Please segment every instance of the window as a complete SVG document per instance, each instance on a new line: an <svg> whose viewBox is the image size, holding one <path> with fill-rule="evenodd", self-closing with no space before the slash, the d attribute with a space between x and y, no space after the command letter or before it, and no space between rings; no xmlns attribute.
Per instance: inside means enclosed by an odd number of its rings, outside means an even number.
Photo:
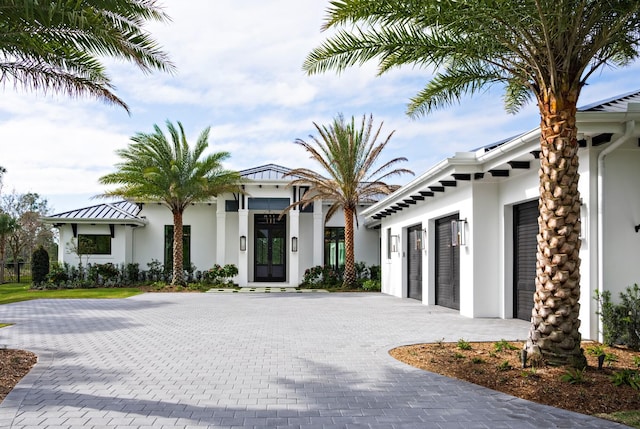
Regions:
<svg viewBox="0 0 640 429"><path fill-rule="evenodd" d="M392 243L391 228L387 228L387 235L387 259L391 259L392 253Z"/></svg>
<svg viewBox="0 0 640 429"><path fill-rule="evenodd" d="M324 251L324 262L325 266L330 266L336 269L344 267L345 263L345 252L344 231L344 227L330 227L325 228Z"/></svg>
<svg viewBox="0 0 640 429"><path fill-rule="evenodd" d="M165 267L173 267L173 241L174 225L165 225L164 244L164 261ZM190 256L190 242L191 230L190 225L183 225L183 268L189 267L191 263Z"/></svg>
<svg viewBox="0 0 640 429"><path fill-rule="evenodd" d="M78 254L89 255L111 255L111 236L108 234L104 235L92 234L78 234Z"/></svg>

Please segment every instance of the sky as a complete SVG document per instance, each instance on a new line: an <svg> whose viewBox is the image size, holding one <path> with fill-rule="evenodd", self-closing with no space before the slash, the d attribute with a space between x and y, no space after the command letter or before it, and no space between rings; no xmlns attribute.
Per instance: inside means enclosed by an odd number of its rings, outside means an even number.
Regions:
<svg viewBox="0 0 640 429"><path fill-rule="evenodd" d="M531 130L540 124L536 106L528 105L515 115L505 113L501 86L462 100L460 105L443 108L427 116L409 118L405 113L408 100L425 86L432 74L429 70L407 67L377 76L375 62L337 74L333 72L308 77L301 69L307 54L328 36L321 28L329 0L159 0L172 20L168 23L151 23L147 28L168 53L177 70L174 75L158 72L145 74L131 64L105 60L118 95L131 107L130 115L120 108L87 98L70 98L66 95L23 91L10 83L0 86L0 166L7 168L1 192L35 192L48 200L52 214L103 202L93 197L105 191L98 178L113 171L119 159L114 151L127 147L132 135L140 132L151 133L155 123L165 130L166 120L183 123L189 141L193 143L202 130L210 126L209 151L228 151L232 155L224 164L226 168L240 170L273 163L290 168L317 167L295 140L317 135L313 124L328 124L340 112L347 118L373 114L375 126L382 124L382 136L395 132L381 158L407 157L408 161L400 165L420 175L442 159ZM584 105L640 89L640 62L621 69L605 69L592 78L582 92L579 105ZM398 184L408 183L413 177L405 176L392 180Z"/></svg>

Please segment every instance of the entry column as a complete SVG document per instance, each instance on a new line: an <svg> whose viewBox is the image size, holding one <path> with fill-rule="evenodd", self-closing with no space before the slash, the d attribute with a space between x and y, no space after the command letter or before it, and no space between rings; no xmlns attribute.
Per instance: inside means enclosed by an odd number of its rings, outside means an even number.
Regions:
<svg viewBox="0 0 640 429"><path fill-rule="evenodd" d="M239 220L238 231L239 234L238 238L244 236L246 245L245 250L240 249L238 259L238 278L239 286L248 286L249 260L248 256L249 250L249 243L251 243L248 232L249 232L248 223L248 209L240 208L238 211L238 222Z"/></svg>
<svg viewBox="0 0 640 429"><path fill-rule="evenodd" d="M294 209L289 212L289 281L289 285L294 286L298 286L299 282L299 251L298 247L300 246L299 227L299 210ZM295 242L295 248L294 245L294 240Z"/></svg>
<svg viewBox="0 0 640 429"><path fill-rule="evenodd" d="M215 260L218 265L224 266L226 262L226 215L225 200L220 197L217 199L216 218L216 255Z"/></svg>
<svg viewBox="0 0 640 429"><path fill-rule="evenodd" d="M313 221L313 266L318 266L323 265L323 248L324 244L323 235L323 221L322 204L322 200L314 200Z"/></svg>

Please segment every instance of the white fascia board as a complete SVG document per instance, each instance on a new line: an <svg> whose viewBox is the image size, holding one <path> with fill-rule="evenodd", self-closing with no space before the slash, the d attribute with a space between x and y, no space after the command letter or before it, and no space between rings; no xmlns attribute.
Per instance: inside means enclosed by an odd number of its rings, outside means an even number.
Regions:
<svg viewBox="0 0 640 429"><path fill-rule="evenodd" d="M631 120L635 120L637 124L640 123L640 112L630 111L632 112L577 112L577 123L578 133L587 134L601 133L624 134L626 130L626 123Z"/></svg>
<svg viewBox="0 0 640 429"><path fill-rule="evenodd" d="M423 174L413 180L392 193L382 200L374 204L362 212L363 216L367 217L387 206L393 205L409 197L413 193L418 192L426 187L434 184L438 184L440 180L445 180L455 173L470 173L477 172L479 164L475 153L471 152L458 152L454 157L448 158L442 161Z"/></svg>
<svg viewBox="0 0 640 429"><path fill-rule="evenodd" d="M127 219L88 219L68 218L46 217L41 217L40 220L45 223L52 224L84 224L107 225L111 224L120 225L131 225L144 226L148 224L148 220L143 218Z"/></svg>

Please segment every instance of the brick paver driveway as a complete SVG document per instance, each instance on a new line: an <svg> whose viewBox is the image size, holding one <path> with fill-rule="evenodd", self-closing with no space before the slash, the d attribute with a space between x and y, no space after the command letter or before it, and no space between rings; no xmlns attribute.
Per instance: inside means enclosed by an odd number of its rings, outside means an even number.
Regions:
<svg viewBox="0 0 640 429"><path fill-rule="evenodd" d="M386 352L395 345L427 341L464 339L470 340L525 339L528 324L518 320L467 319L450 310L377 294L146 294L123 300L40 300L0 306L0 321L16 324L0 330L0 344L32 350L41 356L38 364L0 406L0 428L188 428L203 427L400 428L472 428L621 427L608 422L531 403L465 383L415 369L393 360Z"/></svg>

